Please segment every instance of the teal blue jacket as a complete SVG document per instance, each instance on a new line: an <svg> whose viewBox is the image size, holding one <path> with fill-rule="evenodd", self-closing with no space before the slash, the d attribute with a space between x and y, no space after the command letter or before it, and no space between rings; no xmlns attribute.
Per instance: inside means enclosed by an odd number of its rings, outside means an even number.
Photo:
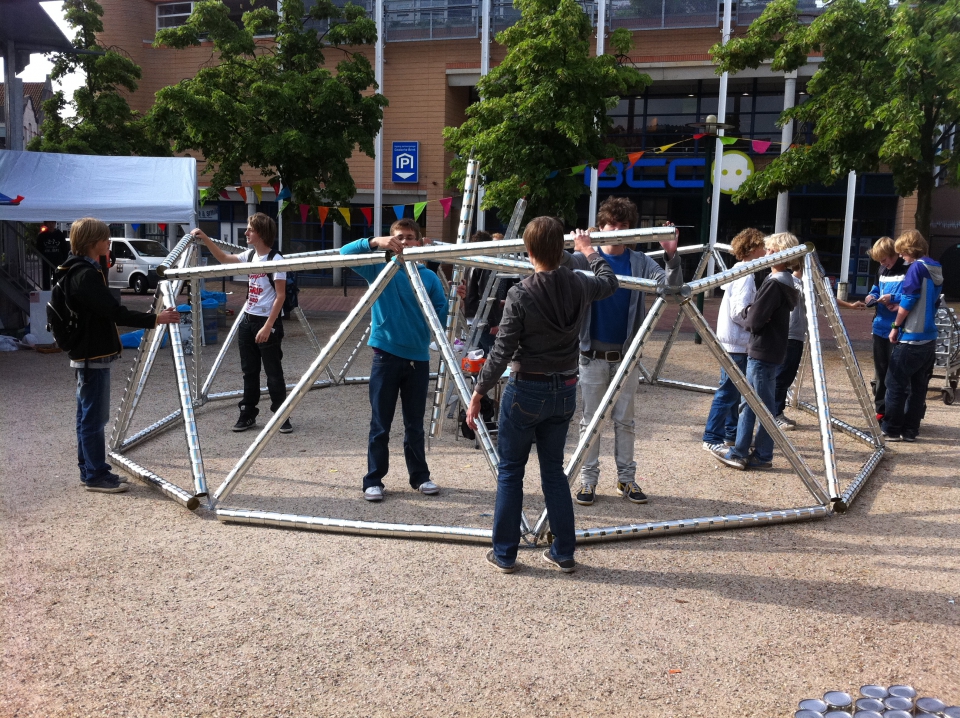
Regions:
<svg viewBox="0 0 960 718"><path fill-rule="evenodd" d="M430 361L429 346L432 340L431 332L415 296L410 280L405 271L401 268L384 289L372 308L372 328L368 345L403 358L415 361ZM441 325L445 326L448 302L440 279L434 272L422 265L417 264L418 273L426 288ZM380 263L350 268L369 283L373 282L386 265ZM341 255L371 253L369 239L360 239L344 246L340 250Z"/></svg>

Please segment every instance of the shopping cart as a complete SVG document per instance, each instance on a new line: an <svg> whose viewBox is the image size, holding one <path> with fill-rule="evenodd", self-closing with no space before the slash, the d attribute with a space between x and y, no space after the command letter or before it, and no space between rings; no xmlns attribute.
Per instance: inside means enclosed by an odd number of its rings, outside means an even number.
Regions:
<svg viewBox="0 0 960 718"><path fill-rule="evenodd" d="M954 401L960 375L960 319L953 308L941 306L936 315L936 323L938 330L938 336L936 343L934 379L942 378L936 372L942 368L944 372L941 393L944 404L951 405Z"/></svg>

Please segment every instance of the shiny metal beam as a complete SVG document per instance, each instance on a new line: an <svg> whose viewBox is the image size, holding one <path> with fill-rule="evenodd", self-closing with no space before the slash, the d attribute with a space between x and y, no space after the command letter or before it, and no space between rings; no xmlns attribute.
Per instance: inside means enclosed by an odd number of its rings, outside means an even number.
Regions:
<svg viewBox="0 0 960 718"><path fill-rule="evenodd" d="M119 451L128 451L152 437L156 434L174 426L182 417L182 411L178 409L172 413L122 441L119 446Z"/></svg>
<svg viewBox="0 0 960 718"><path fill-rule="evenodd" d="M203 497L208 495L201 450L194 411L194 405L190 387L190 377L185 359L178 323L167 325L170 333L178 389L190 464L194 482L195 495ZM176 306L176 301L169 282L161 282L160 286L167 306Z"/></svg>
<svg viewBox="0 0 960 718"><path fill-rule="evenodd" d="M243 397L244 390L240 389L210 394L207 398L207 402L219 401ZM337 385L329 379L316 380L308 390L328 388ZM289 383L284 386L288 392L294 389L298 385L295 383ZM269 394L268 387L260 387L260 395L265 396Z"/></svg>
<svg viewBox="0 0 960 718"><path fill-rule="evenodd" d="M216 377L225 359L227 352L235 340L238 333L244 312L241 310L236 316L227 334L222 343L208 375L200 390L200 396L204 402L210 400L209 392Z"/></svg>
<svg viewBox="0 0 960 718"><path fill-rule="evenodd" d="M472 542L489 544L492 538L492 529L448 526L415 525L330 518L238 508L218 507L215 511L218 520L224 523L249 524L347 534L412 539L434 539Z"/></svg>
<svg viewBox="0 0 960 718"><path fill-rule="evenodd" d="M872 475L886 451L886 447L882 446L877 448L848 486L843 492L839 500L834 503L834 509L839 512L844 512L850 507L869 477Z"/></svg>
<svg viewBox="0 0 960 718"><path fill-rule="evenodd" d="M214 499L220 501L232 492L285 420L288 418L310 387L315 383L326 366L356 327L399 269L399 262L391 261L383 269L338 329L331 337L323 349L254 441L215 492Z"/></svg>
<svg viewBox="0 0 960 718"><path fill-rule="evenodd" d="M792 407L797 408L800 403L800 394L802 387L806 366L810 357L810 353L809 342L805 342L797 376L793 385L790 391L790 402Z"/></svg>
<svg viewBox="0 0 960 718"><path fill-rule="evenodd" d="M830 420L832 426L839 431L863 443L872 449L879 448L871 435L831 415ZM815 405L807 402L799 402L797 408L818 418L819 414Z"/></svg>
<svg viewBox="0 0 960 718"><path fill-rule="evenodd" d="M156 271L161 278L165 277L165 273L171 268L180 260L181 256L194 241L193 235L184 235L167 257L157 266Z"/></svg>
<svg viewBox="0 0 960 718"><path fill-rule="evenodd" d="M115 464L135 477L156 488L169 497L192 511L199 507L200 501L198 497L177 486L119 453L111 450L109 457Z"/></svg>
<svg viewBox="0 0 960 718"><path fill-rule="evenodd" d="M659 379L665 366L670 351L679 334L683 321L683 312L678 312L669 336L662 349L657 362L651 374L651 383L656 383ZM703 275L707 268L708 264L708 259L712 255L708 246L702 253L699 261L692 278L693 281L699 280ZM701 248L705 245L697 245Z"/></svg>
<svg viewBox="0 0 960 718"><path fill-rule="evenodd" d="M522 239L507 239L487 242L475 242L465 246L457 244L439 244L408 249L403 252L405 261L428 261L454 262L458 256L486 256L525 251ZM324 268L358 266L384 263L388 257L386 252L310 257L275 260L273 265L277 271L301 271ZM626 245L672 238L673 229L660 227L591 233L591 236L597 244L610 245ZM227 265L216 265L201 267L171 268L166 270L165 278L172 279L209 278L249 274L258 271L256 265L231 263ZM565 248L572 249L574 245L573 233L565 236Z"/></svg>
<svg viewBox="0 0 960 718"><path fill-rule="evenodd" d="M681 303L681 308L694 324L695 330L699 332L706 346L712 352L751 408L790 463L814 498L823 505L830 504L830 498L815 477L803 458L792 445L776 422L773 416L759 398L747 381L745 376L720 343L712 329L691 301L687 300Z"/></svg>
<svg viewBox="0 0 960 718"><path fill-rule="evenodd" d="M698 294L728 283L740 278L754 273L758 270L798 259L816 250L812 242L780 252L747 262L741 266L732 268L686 284L682 287L690 294Z"/></svg>
<svg viewBox="0 0 960 718"><path fill-rule="evenodd" d="M630 344L593 417L580 437L577 445L565 468L565 472L570 486L575 481L588 451L594 442L599 440L600 428L611 412L639 360L642 349L650 333L664 310L666 303L663 297L658 297L652 306ZM548 514L545 508L534 524L533 531L536 541L540 541L547 531Z"/></svg>
<svg viewBox="0 0 960 718"><path fill-rule="evenodd" d="M347 371L354 361L360 349L364 344L372 329L372 324L368 324L363 333L360 339L348 357L345 363L335 378L335 383L343 383Z"/></svg>
<svg viewBox="0 0 960 718"><path fill-rule="evenodd" d="M707 517L650 522L600 528L581 529L576 531L576 539L578 544L642 538L660 538L666 536L709 531L751 528L826 518L831 512L826 506L812 506L800 508L754 512L743 514L722 515Z"/></svg>
<svg viewBox="0 0 960 718"><path fill-rule="evenodd" d="M305 334L316 352L321 351L322 347L306 317L301 307L298 305L293 309L292 314L296 317L304 331ZM328 364L325 368L325 372L330 380L335 382L336 379Z"/></svg>
<svg viewBox="0 0 960 718"><path fill-rule="evenodd" d="M810 254L804 260L806 265L803 275L803 300L806 314L808 338L811 360L811 371L816 399L816 407L827 488L832 501L837 501L840 497L840 490L837 476L836 457L826 376L824 368L818 317L816 309L817 296L813 285L814 277L811 268Z"/></svg>
<svg viewBox="0 0 960 718"><path fill-rule="evenodd" d="M715 394L718 387L667 379L658 379L656 384L700 393Z"/></svg>
<svg viewBox="0 0 960 718"><path fill-rule="evenodd" d="M195 279L190 281L189 288L191 300L192 341L193 346L192 359L192 371L190 377L190 385L191 395L196 406L202 406L202 401L200 389L202 382L202 351L205 340L202 313L202 303L200 291L200 280ZM196 265L196 256L192 264Z"/></svg>

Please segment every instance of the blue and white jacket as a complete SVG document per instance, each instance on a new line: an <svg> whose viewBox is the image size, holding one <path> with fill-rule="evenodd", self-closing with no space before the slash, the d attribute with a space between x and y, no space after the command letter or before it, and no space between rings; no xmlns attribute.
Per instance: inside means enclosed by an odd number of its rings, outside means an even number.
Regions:
<svg viewBox="0 0 960 718"><path fill-rule="evenodd" d="M401 269L393 277L375 302L371 311L372 328L368 345L372 347L409 360L430 361L429 347L431 340L431 334L406 272ZM448 303L441 281L433 271L418 263L417 270L429 294L430 301L438 316L441 326L445 325ZM371 284L386 265L379 263L370 265L355 266L350 268ZM359 239L340 248L340 255L368 253L372 251L368 239Z"/></svg>
<svg viewBox="0 0 960 718"><path fill-rule="evenodd" d="M901 299L902 285L906 272L906 263L899 257L892 268L881 267L877 279L877 284L873 286L868 295L878 300L880 296L890 295L892 304L899 305ZM891 327L897 317L897 305L892 310L878 302L876 306L876 314L872 327L872 333L877 336L885 338L889 335Z"/></svg>
<svg viewBox="0 0 960 718"><path fill-rule="evenodd" d="M904 324L899 340L903 342L923 342L937 339L938 333L935 321L940 292L943 282L943 273L941 265L929 257L923 257L909 264L902 286L900 306L910 312Z"/></svg>

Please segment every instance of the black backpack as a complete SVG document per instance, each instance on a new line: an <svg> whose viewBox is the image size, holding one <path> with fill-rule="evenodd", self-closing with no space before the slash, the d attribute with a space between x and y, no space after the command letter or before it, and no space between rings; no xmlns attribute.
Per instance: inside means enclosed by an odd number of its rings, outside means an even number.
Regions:
<svg viewBox="0 0 960 718"><path fill-rule="evenodd" d="M286 271L286 286L285 299L281 314L284 317L288 316L293 309L299 306L298 299L299 288L297 284L296 272ZM272 261L278 253L275 248L271 248L267 256L266 262ZM275 289L275 282L273 273L266 273L271 286ZM248 253L247 261L252 262L256 250L252 249Z"/></svg>
<svg viewBox="0 0 960 718"><path fill-rule="evenodd" d="M47 330L52 333L57 344L63 351L71 351L79 347L83 340L86 327L86 318L82 318L69 304L68 289L71 274L77 271L82 271L85 266L94 269L84 258L71 257L62 267L58 268L55 278L55 283L51 292L51 298L47 305L46 311L47 317Z"/></svg>

